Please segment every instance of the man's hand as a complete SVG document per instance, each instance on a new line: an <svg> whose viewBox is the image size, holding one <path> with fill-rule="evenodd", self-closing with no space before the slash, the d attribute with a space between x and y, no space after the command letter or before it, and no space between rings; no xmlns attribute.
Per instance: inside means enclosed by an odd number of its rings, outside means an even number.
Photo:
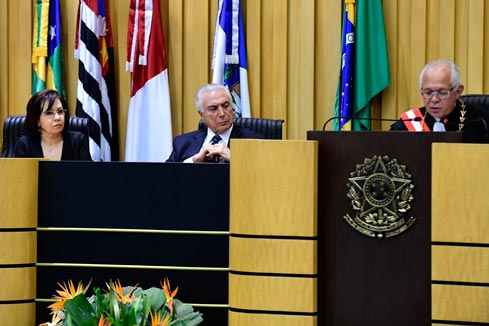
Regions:
<svg viewBox="0 0 489 326"><path fill-rule="evenodd" d="M214 146L209 144L204 144L203 148L196 154L192 157L192 161L195 163L200 163L209 161L208 156L207 156L209 152L209 147Z"/></svg>
<svg viewBox="0 0 489 326"><path fill-rule="evenodd" d="M224 160L229 162L230 160L230 150L226 145L222 143L219 143L215 145L209 145L207 157L212 161L219 161L220 158Z"/></svg>
<svg viewBox="0 0 489 326"><path fill-rule="evenodd" d="M218 144L214 145L209 144L205 144L201 150L196 154L192 157L193 163L212 162L217 162L221 159L230 162L230 149L223 143Z"/></svg>

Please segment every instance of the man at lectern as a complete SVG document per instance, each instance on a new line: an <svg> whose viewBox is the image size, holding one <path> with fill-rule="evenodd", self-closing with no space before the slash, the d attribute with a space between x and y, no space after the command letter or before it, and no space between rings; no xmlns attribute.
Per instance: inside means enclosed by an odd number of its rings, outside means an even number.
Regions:
<svg viewBox="0 0 489 326"><path fill-rule="evenodd" d="M205 162L229 162L231 158L230 145L230 139L237 138L263 138L262 136L248 129L234 125L234 119L231 95L227 87L219 84L206 84L197 91L195 98L195 104L202 121L205 123L206 127L198 130L175 137L173 144L173 150L166 162L202 163Z"/></svg>
<svg viewBox="0 0 489 326"><path fill-rule="evenodd" d="M487 143L488 126L489 120L489 111L476 105L466 105L460 97L464 89L464 85L461 84L461 76L459 68L454 62L444 59L440 59L427 63L421 71L419 77L419 85L423 101L425 106L420 108L415 108L403 113L399 121L391 125L390 130L399 131L418 131L422 132L433 131L456 131L461 133L462 142L469 143Z"/></svg>

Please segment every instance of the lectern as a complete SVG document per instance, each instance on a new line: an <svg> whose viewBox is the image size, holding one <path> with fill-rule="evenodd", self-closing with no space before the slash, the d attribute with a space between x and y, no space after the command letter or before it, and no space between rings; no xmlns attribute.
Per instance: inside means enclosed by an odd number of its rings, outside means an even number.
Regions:
<svg viewBox="0 0 489 326"><path fill-rule="evenodd" d="M366 132L333 132L309 131L308 140L318 140L318 319L320 325L431 325L431 192L432 142L458 142L458 135L450 133ZM395 179L391 184L381 178L385 170ZM395 221L394 216L403 216L403 221ZM399 230L391 225L399 222ZM365 191L363 198L358 194ZM391 206L380 209L384 205Z"/></svg>

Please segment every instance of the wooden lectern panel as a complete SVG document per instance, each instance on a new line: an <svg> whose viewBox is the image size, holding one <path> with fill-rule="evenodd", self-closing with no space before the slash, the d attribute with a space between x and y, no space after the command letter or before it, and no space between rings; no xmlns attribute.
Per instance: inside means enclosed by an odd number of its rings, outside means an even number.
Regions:
<svg viewBox="0 0 489 326"><path fill-rule="evenodd" d="M35 159L0 159L0 206L2 209L2 214L0 214L0 228L35 228L37 225L37 214L38 164L39 160Z"/></svg>
<svg viewBox="0 0 489 326"><path fill-rule="evenodd" d="M36 271L35 267L29 267L25 268L1 268L0 280L2 281L2 285L0 288L0 301L18 301L33 300L36 295Z"/></svg>
<svg viewBox="0 0 489 326"><path fill-rule="evenodd" d="M433 320L449 321L453 325L464 325L475 322L487 325L489 318L489 287L474 286L440 285L434 284L432 287L432 316Z"/></svg>
<svg viewBox="0 0 489 326"><path fill-rule="evenodd" d="M317 241L305 240L260 239L256 239L231 237L230 242L230 269L233 270L263 273L304 274L317 274L317 261L314 255L317 251Z"/></svg>
<svg viewBox="0 0 489 326"><path fill-rule="evenodd" d="M489 146L476 144L433 144L432 190L432 319L440 323L446 322L451 324L482 323L489 323L489 212Z"/></svg>
<svg viewBox="0 0 489 326"><path fill-rule="evenodd" d="M290 325L317 326L317 143L305 141L247 140L235 139L233 143L233 157L230 169L230 230L229 325L258 325L275 326Z"/></svg>
<svg viewBox="0 0 489 326"><path fill-rule="evenodd" d="M261 314L249 314L230 311L229 314L229 325L236 326L247 326L251 325L256 326L284 325L302 326L306 326L317 325L317 317L311 316L285 315Z"/></svg>
<svg viewBox="0 0 489 326"><path fill-rule="evenodd" d="M315 218L317 210L316 192L317 184L317 152L317 146L313 142L297 141L290 141L235 139L233 143L233 156L230 171L231 175L230 206L231 219L230 228L230 233L248 234L300 236L317 236L317 222Z"/></svg>
<svg viewBox="0 0 489 326"><path fill-rule="evenodd" d="M0 242L3 246L0 246L0 265L25 264L34 264L36 261L37 236L35 231L31 231L29 232L0 232ZM15 249L11 247L15 245Z"/></svg>
<svg viewBox="0 0 489 326"><path fill-rule="evenodd" d="M455 242L489 244L489 199L489 146L477 144L433 144L433 190L432 194L433 210L433 234L432 241L443 241Z"/></svg>
<svg viewBox="0 0 489 326"><path fill-rule="evenodd" d="M35 302L31 303L25 303L13 305L0 305L0 316L7 319L1 319L4 320L15 320L15 322L9 323L6 325L36 325L35 316Z"/></svg>
<svg viewBox="0 0 489 326"><path fill-rule="evenodd" d="M432 279L440 281L451 281L455 280L459 282L482 283L489 284L489 252L488 248L467 246L439 245L432 245Z"/></svg>
<svg viewBox="0 0 489 326"><path fill-rule="evenodd" d="M230 307L235 307L252 311L259 311L263 312L270 311L278 311L292 313L296 312L303 313L315 313L317 310L317 299L314 294L316 290L317 282L315 278L262 276L236 275L230 274L229 282L230 286L229 303Z"/></svg>
<svg viewBox="0 0 489 326"><path fill-rule="evenodd" d="M0 321L10 321L14 324L23 325L33 325L35 320L36 274L36 236L38 197L38 159L0 159L0 206L2 211L0 215L0 242L2 246L0 250Z"/></svg>

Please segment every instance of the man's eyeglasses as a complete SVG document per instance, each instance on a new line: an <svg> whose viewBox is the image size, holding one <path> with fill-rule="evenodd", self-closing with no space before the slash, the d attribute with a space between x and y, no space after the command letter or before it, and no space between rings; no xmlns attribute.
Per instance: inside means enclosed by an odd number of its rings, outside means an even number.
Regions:
<svg viewBox="0 0 489 326"><path fill-rule="evenodd" d="M441 100L448 98L450 94L454 89L455 87L450 88L452 89L446 90L435 91L427 90L421 90L421 93L423 97L427 99L431 99L435 96L439 99L443 99Z"/></svg>
<svg viewBox="0 0 489 326"><path fill-rule="evenodd" d="M66 110L62 108L58 108L58 109L54 111L54 110L44 111L43 110L42 115L45 115L44 116L51 119L55 117L55 115L58 115L64 117L65 115Z"/></svg>

